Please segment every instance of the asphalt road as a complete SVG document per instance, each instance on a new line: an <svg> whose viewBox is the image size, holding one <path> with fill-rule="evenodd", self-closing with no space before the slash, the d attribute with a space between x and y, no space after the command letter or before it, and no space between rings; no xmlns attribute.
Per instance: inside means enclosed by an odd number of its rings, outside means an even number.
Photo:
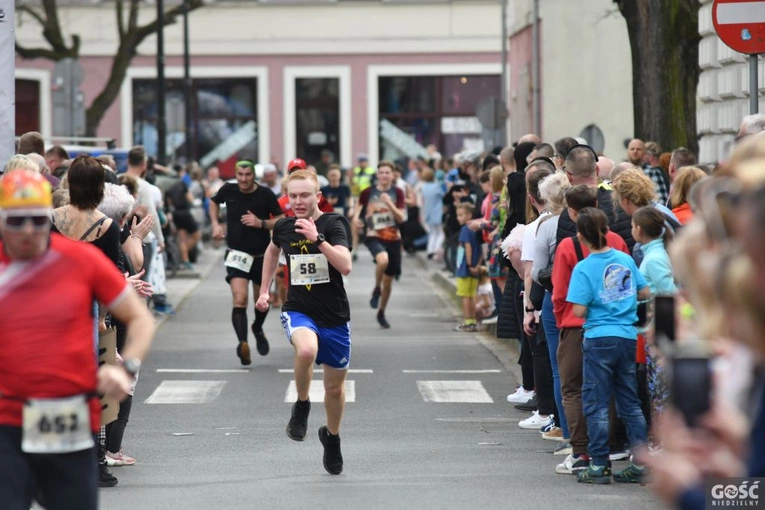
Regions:
<svg viewBox="0 0 765 510"><path fill-rule="evenodd" d="M352 306L353 348L346 412L341 433L345 463L343 475L333 477L323 470L317 430L326 419L321 401L321 373L316 373L308 436L302 444L288 439L285 430L291 407L292 350L273 311L264 328L271 342L271 354L261 358L253 349L253 365L243 370L235 353L236 339L230 323L230 295L220 263L197 285L181 283L188 296L178 308L177 315L161 324L152 352L141 373L124 444L125 451L139 460L135 466L113 468L120 485L100 491L102 509L282 509L324 505L338 509L415 509L604 508L656 509L659 505L647 488L638 486L588 486L577 484L574 477L555 474L554 467L564 458L550 454L556 443L542 440L539 433L520 429L516 423L529 415L513 409L504 399L517 385L507 360L512 354L505 344L482 339L481 335L452 332L457 322L455 304L417 259L406 257L403 277L395 285L388 316L393 328L381 331L368 304L373 282L373 263L364 248L346 285Z"/></svg>

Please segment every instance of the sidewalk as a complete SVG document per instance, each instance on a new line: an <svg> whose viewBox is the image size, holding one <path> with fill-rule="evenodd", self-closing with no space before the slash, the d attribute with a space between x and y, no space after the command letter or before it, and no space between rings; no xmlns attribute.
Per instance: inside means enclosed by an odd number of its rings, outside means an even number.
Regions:
<svg viewBox="0 0 765 510"><path fill-rule="evenodd" d="M511 339L500 339L496 337L496 326L490 330L477 333L474 337L501 362L505 369L512 373L519 383L522 379L520 365L518 365L519 351L518 341ZM455 308L460 309L460 304L456 295L456 281L449 271L445 270L443 262L436 262L429 260L424 252L419 251L412 255L404 256L416 261L422 268L430 273L431 279L439 285L448 294L452 296Z"/></svg>

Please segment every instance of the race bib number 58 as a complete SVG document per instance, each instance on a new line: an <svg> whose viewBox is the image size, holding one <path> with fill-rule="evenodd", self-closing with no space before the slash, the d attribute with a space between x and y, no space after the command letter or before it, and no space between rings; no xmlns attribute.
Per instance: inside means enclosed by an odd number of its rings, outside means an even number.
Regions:
<svg viewBox="0 0 765 510"><path fill-rule="evenodd" d="M23 422L22 451L27 453L50 454L69 453L85 450L94 446L93 438L90 429L90 414L86 398L82 395L68 398L56 399L32 399L24 404L22 418Z"/></svg>
<svg viewBox="0 0 765 510"><path fill-rule="evenodd" d="M297 285L301 286L328 283L330 279L328 262L326 258L323 254L304 254L300 255L290 255L290 281L292 285Z"/></svg>

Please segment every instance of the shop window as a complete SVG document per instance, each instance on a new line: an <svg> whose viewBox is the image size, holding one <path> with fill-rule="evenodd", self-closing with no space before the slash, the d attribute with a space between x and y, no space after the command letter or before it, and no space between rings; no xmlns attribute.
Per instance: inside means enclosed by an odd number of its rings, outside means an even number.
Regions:
<svg viewBox="0 0 765 510"><path fill-rule="evenodd" d="M296 132L297 155L316 167L320 174L325 175L330 164L338 159L340 148L340 129L339 98L340 80L336 78L297 78L295 82ZM322 154L329 156L322 159Z"/></svg>

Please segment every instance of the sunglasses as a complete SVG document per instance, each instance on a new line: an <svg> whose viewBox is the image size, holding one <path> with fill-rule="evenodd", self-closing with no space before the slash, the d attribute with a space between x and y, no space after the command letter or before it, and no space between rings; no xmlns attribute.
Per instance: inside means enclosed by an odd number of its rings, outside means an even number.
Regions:
<svg viewBox="0 0 765 510"><path fill-rule="evenodd" d="M39 232L47 230L50 225L50 219L48 215L2 215L6 229L10 231L22 231L29 221L34 230Z"/></svg>

